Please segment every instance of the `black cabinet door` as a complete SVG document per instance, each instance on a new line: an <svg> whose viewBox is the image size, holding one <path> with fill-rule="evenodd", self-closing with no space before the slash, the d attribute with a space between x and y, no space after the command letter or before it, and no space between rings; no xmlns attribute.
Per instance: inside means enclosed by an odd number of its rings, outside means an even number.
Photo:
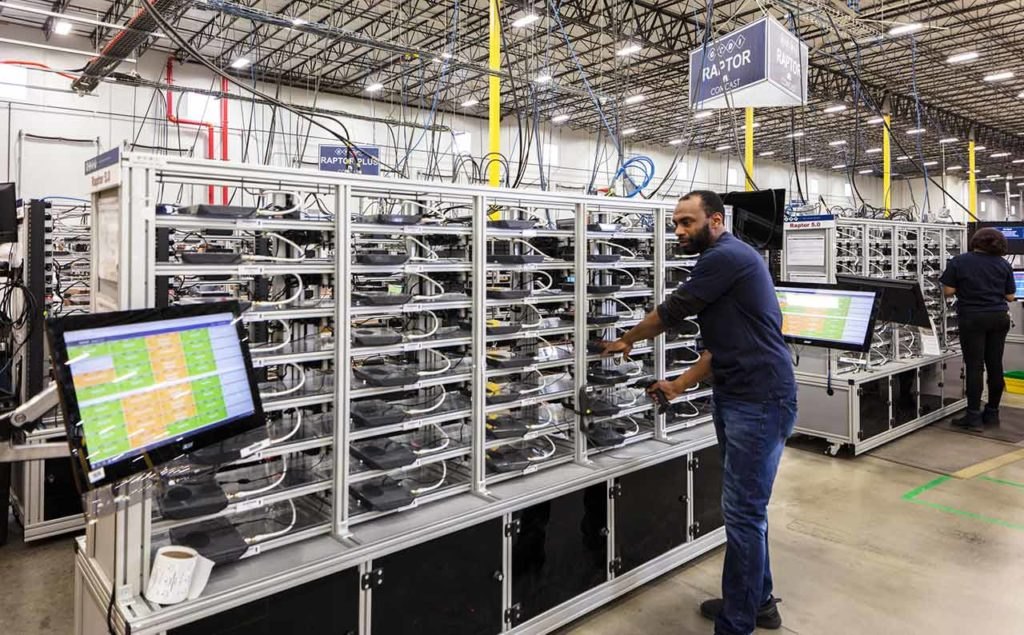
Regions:
<svg viewBox="0 0 1024 635"><path fill-rule="evenodd" d="M288 633L330 633L334 635L356 635L359 631L359 577L357 569L349 569L269 596L168 631L168 635L282 635Z"/></svg>
<svg viewBox="0 0 1024 635"><path fill-rule="evenodd" d="M77 515L83 513L82 501L73 478L70 459L65 458L60 459L48 459L44 461L43 506L43 519L47 521Z"/></svg>
<svg viewBox="0 0 1024 635"><path fill-rule="evenodd" d="M879 379L861 384L859 396L860 402L860 430L861 440L886 432L891 428L889 377L884 377Z"/></svg>
<svg viewBox="0 0 1024 635"><path fill-rule="evenodd" d="M606 581L607 577L607 518L608 496L606 483L600 484L515 512L512 517L518 528L512 539L512 601L516 624L526 621Z"/></svg>
<svg viewBox="0 0 1024 635"><path fill-rule="evenodd" d="M615 499L614 511L616 554L618 562L617 572L624 573L684 543L688 524L686 497L687 489L687 457L680 457L624 476L616 481L621 490Z"/></svg>
<svg viewBox="0 0 1024 635"><path fill-rule="evenodd" d="M721 502L722 494L722 471L723 467L721 449L716 445L694 452L693 488L694 538L698 538L724 525Z"/></svg>
<svg viewBox="0 0 1024 635"><path fill-rule="evenodd" d="M372 589L372 628L373 635L492 635L502 630L502 566L503 524L500 518L373 560L373 568L380 571L382 583Z"/></svg>

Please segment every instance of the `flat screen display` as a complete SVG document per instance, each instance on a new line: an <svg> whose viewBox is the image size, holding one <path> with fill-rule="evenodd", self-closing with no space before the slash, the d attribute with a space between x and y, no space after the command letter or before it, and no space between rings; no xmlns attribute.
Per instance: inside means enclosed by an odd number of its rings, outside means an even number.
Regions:
<svg viewBox="0 0 1024 635"><path fill-rule="evenodd" d="M1019 271L1015 270L1013 273L1016 288L1015 295L1018 300L1024 301L1024 271Z"/></svg>
<svg viewBox="0 0 1024 635"><path fill-rule="evenodd" d="M855 351L867 351L870 346L876 312L877 292L843 289L835 285L804 283L781 283L776 286L776 293L783 316L783 336L790 342L801 344Z"/></svg>
<svg viewBox="0 0 1024 635"><path fill-rule="evenodd" d="M1024 222L1014 221L990 221L988 222L980 222L970 223L969 228L969 240L978 229L987 228L994 228L1001 232L1007 239L1007 254L1012 255L1024 255Z"/></svg>
<svg viewBox="0 0 1024 635"><path fill-rule="evenodd" d="M786 194L785 189L775 189L747 192L731 192L722 196L724 204L732 206L732 233L757 249L782 249Z"/></svg>
<svg viewBox="0 0 1024 635"><path fill-rule="evenodd" d="M239 331L237 302L59 318L49 322L60 391L74 456L78 458L89 486L116 479L166 461L181 454L262 425L263 415L248 353Z"/></svg>
<svg viewBox="0 0 1024 635"><path fill-rule="evenodd" d="M846 275L836 275L836 283L854 289L879 291L879 308L876 316L877 320L925 328L932 327L922 291L918 282L909 280L885 279Z"/></svg>

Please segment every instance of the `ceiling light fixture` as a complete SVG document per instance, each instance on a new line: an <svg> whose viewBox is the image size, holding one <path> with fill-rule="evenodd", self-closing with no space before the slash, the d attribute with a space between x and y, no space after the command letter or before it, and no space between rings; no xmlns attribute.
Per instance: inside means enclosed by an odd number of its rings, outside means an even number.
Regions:
<svg viewBox="0 0 1024 635"><path fill-rule="evenodd" d="M946 62L952 64L962 63L975 60L980 56L977 52L972 51L952 55L947 58Z"/></svg>
<svg viewBox="0 0 1024 635"><path fill-rule="evenodd" d="M836 140L828 143L829 146L835 147L842 146L847 144L847 140Z"/></svg>
<svg viewBox="0 0 1024 635"><path fill-rule="evenodd" d="M561 113L556 115L552 117L551 121L557 124L566 122L570 119L570 115L565 113Z"/></svg>
<svg viewBox="0 0 1024 635"><path fill-rule="evenodd" d="M714 115L714 111L710 110L704 110L700 111L696 111L693 115L693 119L705 119Z"/></svg>
<svg viewBox="0 0 1024 635"><path fill-rule="evenodd" d="M995 180L999 179L1001 175L997 174L993 175L990 175L986 177L986 179L991 180Z"/></svg>
<svg viewBox="0 0 1024 635"><path fill-rule="evenodd" d="M529 12L531 13L523 13L510 24L514 28L523 28L538 21L541 18L535 13Z"/></svg>
<svg viewBox="0 0 1024 635"><path fill-rule="evenodd" d="M732 148L732 146L727 144L724 145L716 146L715 151L719 151L719 152L728 150Z"/></svg>
<svg viewBox="0 0 1024 635"><path fill-rule="evenodd" d="M798 163L807 163L813 161L813 158L809 157L805 157L805 158L798 159Z"/></svg>
<svg viewBox="0 0 1024 635"><path fill-rule="evenodd" d="M251 64L251 60L245 57L239 57L233 61L230 65L231 68L236 69L243 69L247 67ZM368 86L367 91L372 90ZM377 85L381 88L384 87L381 85Z"/></svg>
<svg viewBox="0 0 1024 635"><path fill-rule="evenodd" d="M959 165L955 165L953 166L948 166L946 169L947 172L952 171L958 171L963 169L963 166Z"/></svg>
<svg viewBox="0 0 1024 635"><path fill-rule="evenodd" d="M882 152L882 148L870 148L865 151L865 154L875 154L880 153Z"/></svg>
<svg viewBox="0 0 1024 635"><path fill-rule="evenodd" d="M758 157L767 157L775 155L777 153L774 151L766 151L759 153Z"/></svg>
<svg viewBox="0 0 1024 635"><path fill-rule="evenodd" d="M906 155L900 155L902 156L898 156L897 159L898 161L902 161L909 160L910 158L910 156Z"/></svg>
<svg viewBox="0 0 1024 635"><path fill-rule="evenodd" d="M992 193L992 190L990 189L985 189L981 190L981 193Z"/></svg>
<svg viewBox="0 0 1024 635"><path fill-rule="evenodd" d="M870 119L868 119L866 123L872 125L882 124L884 122L884 118L882 117L874 117Z"/></svg>
<svg viewBox="0 0 1024 635"><path fill-rule="evenodd" d="M845 169L847 167L846 164L839 164L831 166L831 168L837 170L841 169Z"/></svg>
<svg viewBox="0 0 1024 635"><path fill-rule="evenodd" d="M954 137L947 137L949 138L944 138L939 140L939 143L942 144L953 143L958 141L958 139Z"/></svg>
<svg viewBox="0 0 1024 635"><path fill-rule="evenodd" d="M931 161L925 161L922 166L929 167L937 165L938 165L938 161L934 160L929 160Z"/></svg>
<svg viewBox="0 0 1024 635"><path fill-rule="evenodd" d="M542 72L535 77L534 81L538 84L544 84L548 83L552 81L552 76L546 72Z"/></svg>
<svg viewBox="0 0 1024 635"><path fill-rule="evenodd" d="M901 36L919 31L923 29L924 25L920 23L911 23L907 24L894 25L888 32L890 36Z"/></svg>
<svg viewBox="0 0 1024 635"><path fill-rule="evenodd" d="M475 106L479 104L479 100L471 97L460 104L464 108L469 108Z"/></svg>
<svg viewBox="0 0 1024 635"><path fill-rule="evenodd" d="M874 173L874 169L864 169L858 171L858 174L865 175Z"/></svg>
<svg viewBox="0 0 1024 635"><path fill-rule="evenodd" d="M799 138L804 136L805 132L801 131L797 131L790 134L786 135L787 138Z"/></svg>
<svg viewBox="0 0 1024 635"><path fill-rule="evenodd" d="M619 57L623 57L631 55L639 52L643 49L640 45L634 42L627 42L622 45L617 51L616 49L615 55Z"/></svg>
<svg viewBox="0 0 1024 635"><path fill-rule="evenodd" d="M294 27L298 27L303 25L307 23L307 21L301 18L297 17L296 17L291 20L292 24Z"/></svg>
<svg viewBox="0 0 1024 635"><path fill-rule="evenodd" d="M625 136L633 134L637 132L637 128L633 127L620 131L622 135Z"/></svg>
<svg viewBox="0 0 1024 635"><path fill-rule="evenodd" d="M824 108L823 112L831 114L841 112L847 110L847 106L843 104L835 104Z"/></svg>
<svg viewBox="0 0 1024 635"><path fill-rule="evenodd" d="M973 149L977 152L978 151L982 151L986 149L986 146L982 145L978 145Z"/></svg>
<svg viewBox="0 0 1024 635"><path fill-rule="evenodd" d="M914 128L906 131L906 134L911 135L915 135L922 134L927 131L926 130L925 128Z"/></svg>
<svg viewBox="0 0 1024 635"><path fill-rule="evenodd" d="M62 36L71 34L72 29L72 25L69 21L61 20L55 23L53 27L53 31L57 34Z"/></svg>
<svg viewBox="0 0 1024 635"><path fill-rule="evenodd" d="M998 153L994 153L989 157L995 159L1000 158L1004 158L1009 156L1013 153L1007 152L996 152Z"/></svg>
<svg viewBox="0 0 1024 635"><path fill-rule="evenodd" d="M1010 162L1013 164L1020 164L1024 163L1024 159L1015 159Z"/></svg>
<svg viewBox="0 0 1024 635"><path fill-rule="evenodd" d="M644 95L640 94L635 94L629 96L624 99L624 103L629 104L633 104L641 102L645 99Z"/></svg>
<svg viewBox="0 0 1024 635"><path fill-rule="evenodd" d="M1007 80L1012 79L1015 75L1013 71L1001 71L996 73L990 74L983 77L983 81L990 82L998 82Z"/></svg>
<svg viewBox="0 0 1024 635"><path fill-rule="evenodd" d="M681 139L673 139L669 141L668 142L669 145L677 145L681 144L683 140Z"/></svg>

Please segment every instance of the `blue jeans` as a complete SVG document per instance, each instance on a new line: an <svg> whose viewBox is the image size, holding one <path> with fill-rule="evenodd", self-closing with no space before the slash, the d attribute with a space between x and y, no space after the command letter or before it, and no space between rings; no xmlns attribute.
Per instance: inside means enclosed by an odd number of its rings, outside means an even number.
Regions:
<svg viewBox="0 0 1024 635"><path fill-rule="evenodd" d="M723 459L723 487L722 504L727 540L722 585L724 606L715 623L715 635L749 635L754 629L758 609L772 598L772 579L769 562L767 508L785 441L792 433L797 415L797 404L795 396L758 402L743 401L715 395L713 409L713 419Z"/></svg>

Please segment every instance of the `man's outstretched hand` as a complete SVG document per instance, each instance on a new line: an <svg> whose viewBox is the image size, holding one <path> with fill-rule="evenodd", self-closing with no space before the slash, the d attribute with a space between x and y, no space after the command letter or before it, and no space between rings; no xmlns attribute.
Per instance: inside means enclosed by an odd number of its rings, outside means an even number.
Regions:
<svg viewBox="0 0 1024 635"><path fill-rule="evenodd" d="M602 341L603 349L601 355L603 357L607 357L620 354L628 358L630 352L631 352L633 345L621 339L619 339L612 341Z"/></svg>
<svg viewBox="0 0 1024 635"><path fill-rule="evenodd" d="M667 380L658 380L647 387L646 391L649 397L657 403L657 399L655 394L659 389L668 401L674 400L685 392L686 387L677 385L676 382Z"/></svg>

